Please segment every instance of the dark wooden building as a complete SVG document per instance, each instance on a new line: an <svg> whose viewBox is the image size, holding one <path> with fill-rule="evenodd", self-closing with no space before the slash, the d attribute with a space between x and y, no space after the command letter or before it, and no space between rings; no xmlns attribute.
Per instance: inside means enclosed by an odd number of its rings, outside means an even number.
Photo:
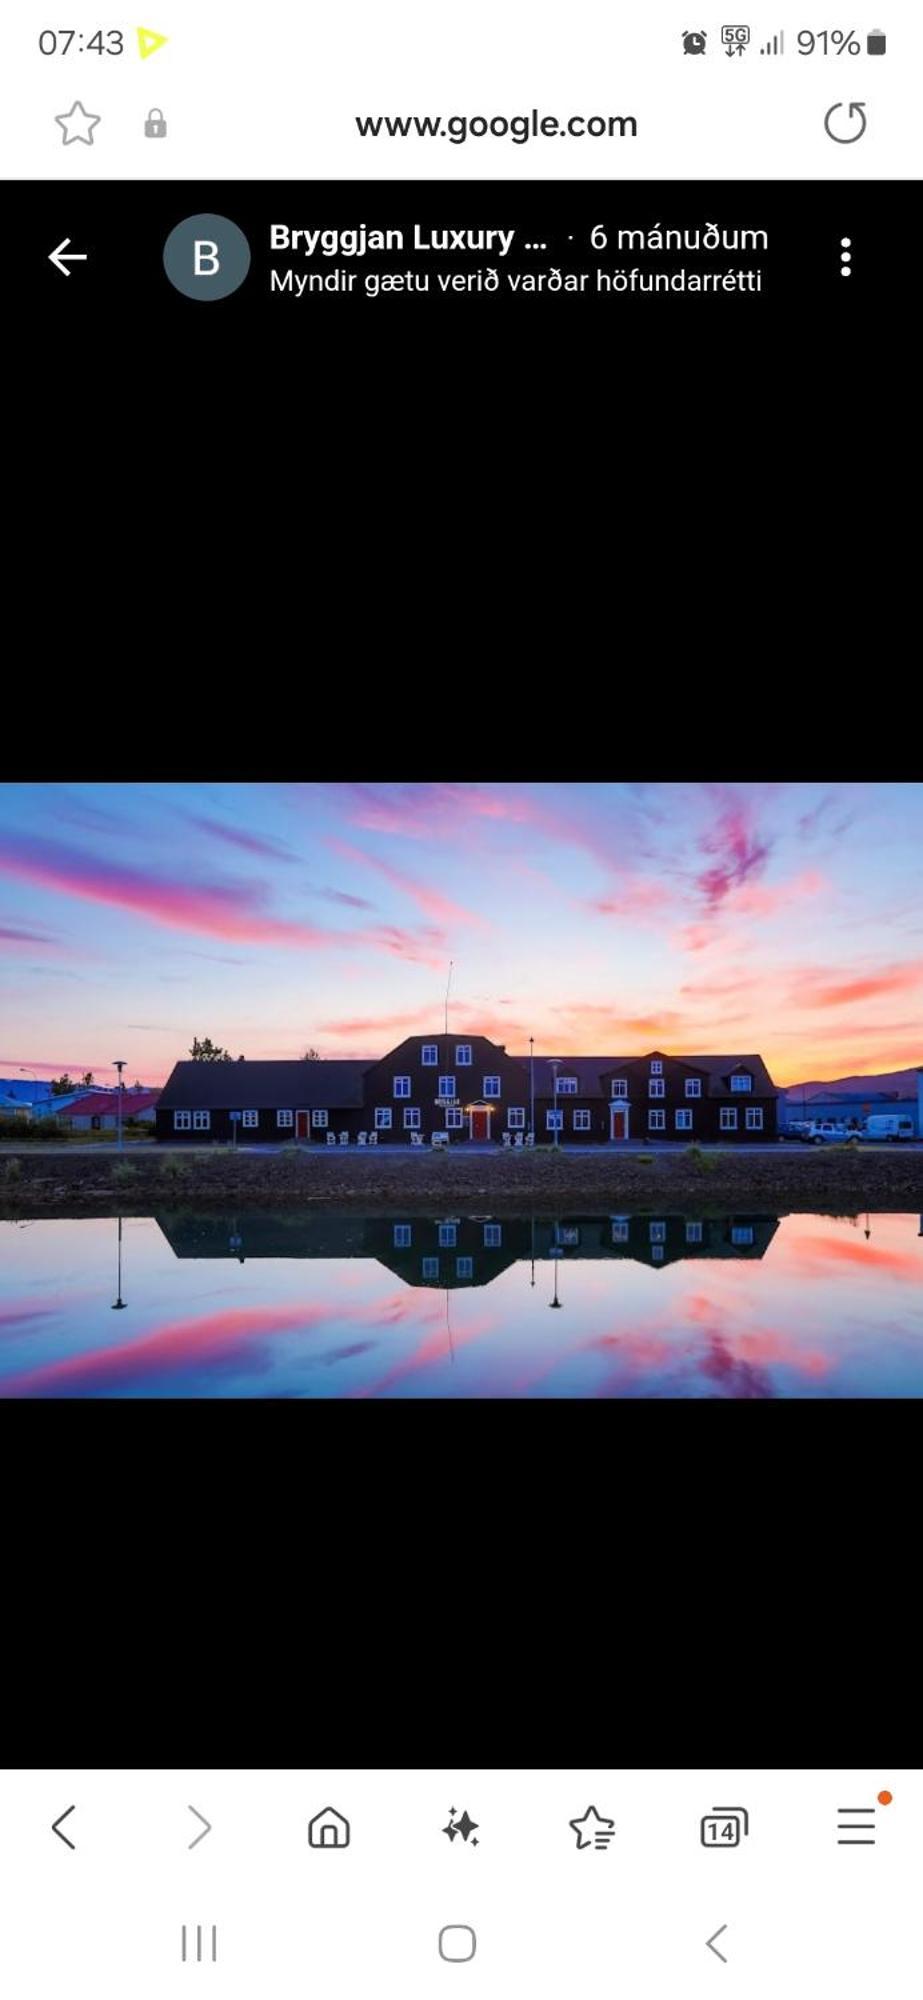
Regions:
<svg viewBox="0 0 923 2000"><path fill-rule="evenodd" d="M236 1132L238 1143L429 1144L435 1133L453 1143L525 1143L534 1123L535 1144L574 1144L746 1142L777 1137L777 1092L759 1055L672 1057L656 1050L642 1057L515 1057L484 1036L410 1037L378 1062L357 1061L177 1063L161 1094L156 1119L157 1138L171 1142L228 1143Z"/></svg>

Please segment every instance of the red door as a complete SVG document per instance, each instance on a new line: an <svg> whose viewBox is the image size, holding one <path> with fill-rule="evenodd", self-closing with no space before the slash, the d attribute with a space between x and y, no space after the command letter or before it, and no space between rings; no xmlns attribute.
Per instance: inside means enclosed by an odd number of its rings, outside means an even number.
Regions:
<svg viewBox="0 0 923 2000"><path fill-rule="evenodd" d="M309 1130L308 1121L308 1113L305 1111L296 1111L296 1138L307 1138Z"/></svg>
<svg viewBox="0 0 923 2000"><path fill-rule="evenodd" d="M628 1110L626 1105L611 1105L611 1137L613 1141L623 1141L627 1139L628 1133Z"/></svg>
<svg viewBox="0 0 923 2000"><path fill-rule="evenodd" d="M484 1109L473 1109L471 1113L471 1140L486 1142L489 1138L490 1111Z"/></svg>

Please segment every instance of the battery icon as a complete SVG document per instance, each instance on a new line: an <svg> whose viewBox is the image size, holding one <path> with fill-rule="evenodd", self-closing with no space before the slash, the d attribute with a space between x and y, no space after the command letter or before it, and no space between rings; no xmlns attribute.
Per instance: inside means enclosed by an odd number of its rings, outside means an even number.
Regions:
<svg viewBox="0 0 923 2000"><path fill-rule="evenodd" d="M869 55L882 56L886 53L886 34L879 30L874 30L867 36L867 51Z"/></svg>

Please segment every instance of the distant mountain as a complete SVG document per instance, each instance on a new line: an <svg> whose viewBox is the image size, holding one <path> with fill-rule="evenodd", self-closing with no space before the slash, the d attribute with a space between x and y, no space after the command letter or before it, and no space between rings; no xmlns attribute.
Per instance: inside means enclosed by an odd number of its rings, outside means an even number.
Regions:
<svg viewBox="0 0 923 2000"><path fill-rule="evenodd" d="M807 1082L786 1087L784 1094L788 1101L819 1093L826 1097L888 1094L915 1098L917 1094L918 1076L915 1067L904 1070L876 1075L855 1075L832 1081Z"/></svg>

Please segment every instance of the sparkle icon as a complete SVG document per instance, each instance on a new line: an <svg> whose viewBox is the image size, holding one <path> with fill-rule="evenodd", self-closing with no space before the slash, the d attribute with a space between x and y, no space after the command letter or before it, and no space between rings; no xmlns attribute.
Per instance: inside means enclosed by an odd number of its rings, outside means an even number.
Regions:
<svg viewBox="0 0 923 2000"><path fill-rule="evenodd" d="M471 1846L479 1845L477 1839L471 1837L476 1833L478 1824L471 1819L466 1808L462 1816L456 1817L456 1811L455 1807L449 1807L449 1824L442 1829L452 1843L459 1835L466 1844L470 1841Z"/></svg>
<svg viewBox="0 0 923 2000"><path fill-rule="evenodd" d="M614 1821L601 1816L592 1804L586 1810L582 1817L571 1820L569 1824L576 1834L578 1849L594 1847L599 1851L605 1851L614 1835L615 1827Z"/></svg>
<svg viewBox="0 0 923 2000"><path fill-rule="evenodd" d="M101 121L100 116L88 113L80 100L76 100L68 113L56 115L55 120L62 129L63 142L65 146L79 141L91 146L94 142L93 135L96 127Z"/></svg>

